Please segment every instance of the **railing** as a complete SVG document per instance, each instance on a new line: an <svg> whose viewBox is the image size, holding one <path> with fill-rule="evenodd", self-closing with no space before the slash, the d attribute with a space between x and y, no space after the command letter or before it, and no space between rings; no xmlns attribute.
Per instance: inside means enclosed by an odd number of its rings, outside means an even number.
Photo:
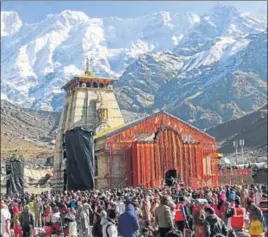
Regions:
<svg viewBox="0 0 268 237"><path fill-rule="evenodd" d="M253 173L251 169L244 169L240 168L238 169L230 169L220 170L219 173L219 183L222 185L227 185L225 184L231 185L235 184L239 185L244 184L250 184L254 182L253 177L252 178Z"/></svg>
<svg viewBox="0 0 268 237"><path fill-rule="evenodd" d="M253 174L252 169L245 169L239 168L241 169L232 169L226 170L228 169L222 170L220 170L219 173L220 176L238 175L251 175Z"/></svg>

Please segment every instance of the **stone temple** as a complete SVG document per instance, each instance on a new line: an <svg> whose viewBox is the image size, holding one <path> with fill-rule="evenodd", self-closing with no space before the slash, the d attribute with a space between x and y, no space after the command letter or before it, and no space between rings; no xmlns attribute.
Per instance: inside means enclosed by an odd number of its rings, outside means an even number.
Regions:
<svg viewBox="0 0 268 237"><path fill-rule="evenodd" d="M94 175L95 187L99 189L131 186L135 187L139 186L156 187L162 186L167 174L172 171L179 175L182 181L187 185L194 187L199 187L203 185L210 186L218 186L218 159L215 138L174 116L164 111L160 111L151 115L126 124L125 123L114 93L113 84L116 80L109 78L97 77L90 72L87 60L87 66L85 71L85 75L75 77L62 88L66 91L65 103L62 112L56 140L54 159L54 186L58 190L63 190L64 184L64 175L62 171L64 154L63 143L64 145L64 134L69 130L80 127L86 130L94 131L94 149L95 171ZM65 174L68 176L68 169Z"/></svg>

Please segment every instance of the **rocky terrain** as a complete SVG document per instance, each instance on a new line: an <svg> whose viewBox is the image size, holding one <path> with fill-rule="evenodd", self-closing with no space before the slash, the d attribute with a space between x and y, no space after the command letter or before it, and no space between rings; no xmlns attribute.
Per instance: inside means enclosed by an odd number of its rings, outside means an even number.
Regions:
<svg viewBox="0 0 268 237"><path fill-rule="evenodd" d="M234 153L233 141L237 141L241 139L245 139L245 153L250 157L255 157L260 156L267 157L267 105L254 112L235 120L231 120L227 122L206 130L206 132L215 137L218 142L219 146L219 150L225 154ZM240 149L239 147L239 156L241 156Z"/></svg>
<svg viewBox="0 0 268 237"><path fill-rule="evenodd" d="M41 157L45 158L53 156L54 140L60 117L60 112L55 112L41 111L32 109L22 108L5 100L1 100L1 155L2 159L6 158L13 155L22 156L26 158L32 158ZM146 116L146 114L138 113L132 113L122 110L123 116L126 123L140 118Z"/></svg>
<svg viewBox="0 0 268 237"><path fill-rule="evenodd" d="M237 44L225 46L226 38L222 38L212 42L214 48L207 50L199 49L203 53L194 53L194 58L182 54L178 55L171 53L151 53L139 58L137 61L128 67L120 79L118 84L117 95L121 107L136 112L140 111L150 113L157 108L164 108L184 120L191 123L200 128L208 128L227 121L239 118L263 106L267 100L267 32L248 36L242 40L247 42L245 47L232 54L231 52L237 50ZM222 60L214 60L213 56L222 57Z"/></svg>
<svg viewBox="0 0 268 237"><path fill-rule="evenodd" d="M22 155L27 158L32 158L41 157L46 158L53 155L53 142L55 134L59 121L60 113L55 112L37 111L37 110L21 108L6 101L1 101L1 152L2 158L7 158L13 154L18 155ZM229 121L208 129L205 131L215 137L218 142L220 152L224 152L226 154L234 153L233 140L245 139L245 152L252 156L267 156L267 106L265 106L253 112L238 119ZM130 113L124 110L122 112L126 123L143 117L149 114L141 113Z"/></svg>
<svg viewBox="0 0 268 237"><path fill-rule="evenodd" d="M51 156L53 153L53 142L56 130L58 125L59 119L60 114L56 112L36 111L37 110L27 109L21 108L11 103L1 99L1 158L8 157L12 155L21 155L26 158L45 157Z"/></svg>

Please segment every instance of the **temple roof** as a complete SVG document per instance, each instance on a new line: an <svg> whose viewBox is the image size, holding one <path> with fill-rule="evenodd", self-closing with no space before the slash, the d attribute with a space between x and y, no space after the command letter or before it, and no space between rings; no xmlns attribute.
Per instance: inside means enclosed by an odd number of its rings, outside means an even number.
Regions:
<svg viewBox="0 0 268 237"><path fill-rule="evenodd" d="M85 73L84 75L76 76L71 80L65 84L62 88L62 89L66 89L74 84L74 83L79 82L97 82L104 83L109 82L118 81L118 79L109 78L105 77L99 77L93 74L90 69L89 66L89 62L88 57L86 61L86 66Z"/></svg>
<svg viewBox="0 0 268 237"><path fill-rule="evenodd" d="M92 80L108 80L115 81L118 79L107 78L103 77L99 77L93 74L90 69L89 66L89 60L87 57L86 63L85 74L80 76L76 76L75 78L80 78Z"/></svg>
<svg viewBox="0 0 268 237"><path fill-rule="evenodd" d="M93 75L83 75L73 77L75 78L81 78L90 79L93 80L91 79L102 80L107 80L118 81L118 79L103 77L99 77L95 75L91 74Z"/></svg>
<svg viewBox="0 0 268 237"><path fill-rule="evenodd" d="M101 139L109 137L126 129L139 123L152 117L156 116L160 114L165 114L172 117L193 128L194 129L198 130L199 132L204 134L209 137L213 139L215 139L214 137L203 131L188 123L169 113L163 110L162 110L142 118L116 127L105 130L95 135L94 138L96 140L101 140Z"/></svg>
<svg viewBox="0 0 268 237"><path fill-rule="evenodd" d="M130 126L128 125L133 125L135 121L139 121L137 120L124 124L111 128L105 130L100 132L94 136L94 139L98 140L102 138L107 137L111 134L112 135L111 133L113 133L118 130L124 129L128 127ZM140 122L140 119L139 120Z"/></svg>
<svg viewBox="0 0 268 237"><path fill-rule="evenodd" d="M118 81L117 79L108 78L102 77L98 77L94 75L83 75L79 76L76 76L71 80L65 84L62 88L62 89L66 89L73 84L75 84L77 82L98 82L102 83Z"/></svg>

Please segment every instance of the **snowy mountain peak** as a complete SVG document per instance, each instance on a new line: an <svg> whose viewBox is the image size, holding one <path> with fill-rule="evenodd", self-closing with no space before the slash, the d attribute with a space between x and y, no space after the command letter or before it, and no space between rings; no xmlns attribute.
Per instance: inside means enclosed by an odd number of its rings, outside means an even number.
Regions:
<svg viewBox="0 0 268 237"><path fill-rule="evenodd" d="M157 12L153 14L153 17L159 19L163 22L163 24L169 23L172 19L171 13L166 11L159 11L161 12Z"/></svg>
<svg viewBox="0 0 268 237"><path fill-rule="evenodd" d="M139 17L122 19L117 17L91 18L82 12L66 10L58 14L49 15L42 21L23 25L17 14L13 12L1 12L2 32L1 71L2 85L1 89L2 97L23 106L46 110L60 110L64 99L63 92L59 89L75 75L82 73L86 56L92 59L91 67L96 75L118 78L123 75L133 82L132 74L136 74L126 69L131 65L134 72L137 64L136 60L141 58L141 69L136 71L142 78L138 83L143 86L138 89L143 90L145 79L151 77L152 88L160 88L154 83L157 79L162 86L162 81L168 82L179 73L181 78L185 75L200 77L212 68L217 63L226 62L240 51L248 47L250 39L245 38L246 35L259 32L265 25L251 18L240 16L236 8L221 6L213 10L201 17L196 14L189 12L182 13L158 12ZM140 94L139 100L146 100L148 105L152 104L153 92L148 88L147 94ZM161 70L152 71L151 76L147 74L152 68L156 69L160 65ZM167 54L162 52L171 52L173 51L179 55ZM158 79L158 75L163 75L163 80ZM148 53L153 56L143 57ZM204 85L209 82L202 81ZM133 102L129 102L130 108ZM13 37L2 37L9 35ZM165 94L169 93L167 88ZM167 97L167 102L171 100Z"/></svg>
<svg viewBox="0 0 268 237"><path fill-rule="evenodd" d="M59 20L63 20L67 21L68 24L76 24L76 23L88 21L90 19L85 13L80 11L65 10L58 14L49 14L46 19L46 20L48 19Z"/></svg>
<svg viewBox="0 0 268 237"><path fill-rule="evenodd" d="M195 24L200 22L200 17L196 14L190 12L186 12L184 15L190 20L192 24Z"/></svg>
<svg viewBox="0 0 268 237"><path fill-rule="evenodd" d="M21 20L17 12L11 11L1 11L1 37L8 36L14 34L19 31L19 30L22 26L23 25Z"/></svg>
<svg viewBox="0 0 268 237"><path fill-rule="evenodd" d="M247 15L258 20L262 22L266 25L267 25L267 5L266 8L257 9L257 10L252 12L248 12Z"/></svg>
<svg viewBox="0 0 268 237"><path fill-rule="evenodd" d="M231 15L235 16L240 15L240 11L235 7L230 5L227 5L217 2L212 8L209 13L210 14L212 14L220 16L233 16Z"/></svg>

